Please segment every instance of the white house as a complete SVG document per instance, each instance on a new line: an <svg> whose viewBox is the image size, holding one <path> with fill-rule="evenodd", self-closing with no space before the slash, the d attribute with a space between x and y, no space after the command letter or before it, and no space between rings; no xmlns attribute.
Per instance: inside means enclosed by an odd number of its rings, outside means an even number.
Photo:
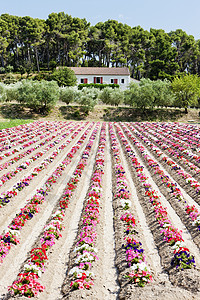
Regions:
<svg viewBox="0 0 200 300"><path fill-rule="evenodd" d="M120 68L116 68L96 67L71 67L71 68L74 72L77 78L77 84L85 83L87 84L91 83L108 84L119 84L120 88L124 90L128 88L130 81L130 76L129 69L126 67Z"/></svg>

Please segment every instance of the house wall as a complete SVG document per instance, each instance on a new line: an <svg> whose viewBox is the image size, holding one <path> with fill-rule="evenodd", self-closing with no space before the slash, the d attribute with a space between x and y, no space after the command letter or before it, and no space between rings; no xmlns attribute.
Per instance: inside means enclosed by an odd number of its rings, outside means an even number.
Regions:
<svg viewBox="0 0 200 300"><path fill-rule="evenodd" d="M111 84L111 79L118 79L118 83L120 87L120 88L124 90L128 88L130 81L130 76L120 75L76 75L77 79L77 84L81 84L81 79L83 79L87 78L87 83L94 83L94 77L103 77L103 84ZM124 83L121 83L121 79L124 79Z"/></svg>

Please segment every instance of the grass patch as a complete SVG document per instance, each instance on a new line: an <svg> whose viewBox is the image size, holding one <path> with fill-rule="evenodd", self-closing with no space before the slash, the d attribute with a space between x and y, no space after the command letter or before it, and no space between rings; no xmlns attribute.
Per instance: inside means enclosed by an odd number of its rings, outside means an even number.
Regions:
<svg viewBox="0 0 200 300"><path fill-rule="evenodd" d="M34 122L34 120L27 120L19 119L15 119L13 120L0 122L0 129L15 127L16 126L29 123Z"/></svg>

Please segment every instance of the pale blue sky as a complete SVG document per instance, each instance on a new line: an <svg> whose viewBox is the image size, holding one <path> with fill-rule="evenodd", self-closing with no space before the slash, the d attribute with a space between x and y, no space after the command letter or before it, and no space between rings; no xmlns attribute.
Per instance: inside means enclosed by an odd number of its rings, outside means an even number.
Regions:
<svg viewBox="0 0 200 300"><path fill-rule="evenodd" d="M136 0L72 0L1 0L0 7L0 14L7 13L19 16L23 16L27 15L36 18L46 19L50 13L63 11L73 17L86 18L87 21L94 25L98 22L113 19L126 24L132 27L139 25L148 31L150 28L163 29L168 33L172 30L181 29L192 35L197 39L200 39L200 0Z"/></svg>

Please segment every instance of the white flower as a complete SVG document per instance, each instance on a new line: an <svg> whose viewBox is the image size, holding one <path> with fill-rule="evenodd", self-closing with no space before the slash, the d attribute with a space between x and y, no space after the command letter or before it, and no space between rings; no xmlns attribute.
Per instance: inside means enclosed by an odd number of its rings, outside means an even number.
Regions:
<svg viewBox="0 0 200 300"><path fill-rule="evenodd" d="M171 224L169 223L164 223L162 227L166 228L171 226Z"/></svg>
<svg viewBox="0 0 200 300"><path fill-rule="evenodd" d="M120 202L123 208L124 207L127 205L130 207L131 207L131 201L126 199L124 200L125 199L120 199Z"/></svg>
<svg viewBox="0 0 200 300"><path fill-rule="evenodd" d="M19 230L9 229L9 232L14 235L16 236L20 235L20 231Z"/></svg>
<svg viewBox="0 0 200 300"><path fill-rule="evenodd" d="M177 250L181 247L186 247L185 243L182 241L177 241L172 247L173 250Z"/></svg>
<svg viewBox="0 0 200 300"><path fill-rule="evenodd" d="M141 269L139 270L145 271L149 271L149 269L145 262L140 262L142 263L133 264L135 265L131 266L131 269L134 270Z"/></svg>
<svg viewBox="0 0 200 300"><path fill-rule="evenodd" d="M25 264L24 266L24 270L27 271L32 271L38 275L40 278L42 274L42 273L40 269L36 265L29 263L31 264Z"/></svg>

